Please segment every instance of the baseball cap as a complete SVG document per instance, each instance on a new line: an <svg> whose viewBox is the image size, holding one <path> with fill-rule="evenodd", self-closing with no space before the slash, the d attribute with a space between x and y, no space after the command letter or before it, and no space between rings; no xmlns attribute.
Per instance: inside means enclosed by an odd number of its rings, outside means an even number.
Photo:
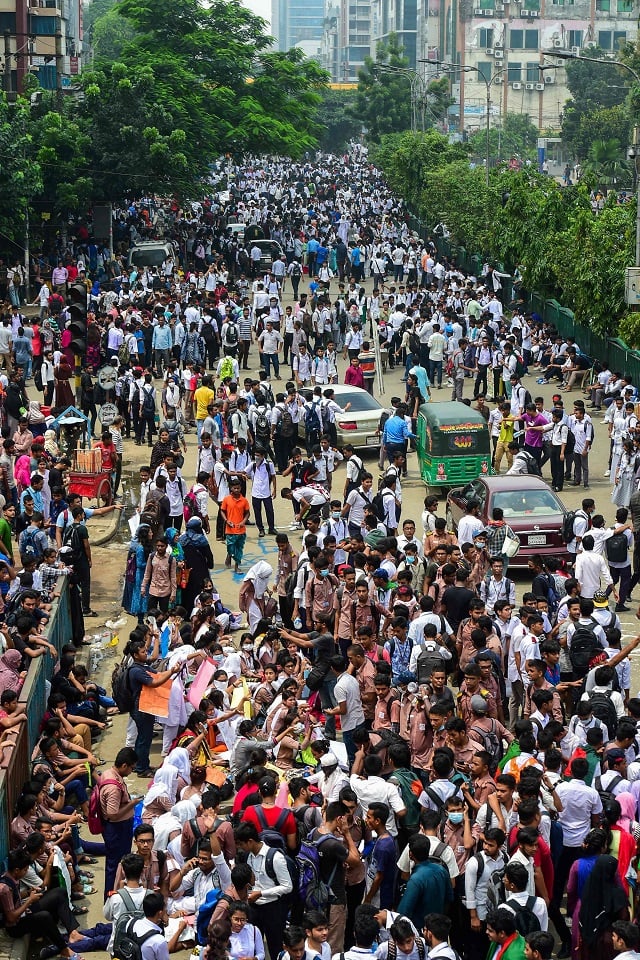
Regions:
<svg viewBox="0 0 640 960"><path fill-rule="evenodd" d="M617 763L623 761L625 758L625 751L619 748L614 748L606 752L606 760L610 763L612 762Z"/></svg>
<svg viewBox="0 0 640 960"><path fill-rule="evenodd" d="M373 578L377 577L386 581L390 580L389 579L389 575L386 570L382 568L377 568L373 573Z"/></svg>
<svg viewBox="0 0 640 960"><path fill-rule="evenodd" d="M479 713L486 713L488 709L488 704L487 700L483 697L476 694L471 697L470 704L472 711Z"/></svg>
<svg viewBox="0 0 640 960"><path fill-rule="evenodd" d="M608 596L602 591L596 591L593 596L593 602L595 607L602 608L607 608L609 605Z"/></svg>

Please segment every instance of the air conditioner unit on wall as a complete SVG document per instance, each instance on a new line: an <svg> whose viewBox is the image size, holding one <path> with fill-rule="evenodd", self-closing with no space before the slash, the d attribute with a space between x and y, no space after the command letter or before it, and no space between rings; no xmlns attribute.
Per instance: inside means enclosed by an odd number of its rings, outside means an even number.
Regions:
<svg viewBox="0 0 640 960"><path fill-rule="evenodd" d="M497 41L494 43L494 47L498 49L502 49L504 45L502 41Z"/></svg>
<svg viewBox="0 0 640 960"><path fill-rule="evenodd" d="M504 51L499 50L495 50L494 52L494 56L496 60L499 60L504 58Z"/></svg>
<svg viewBox="0 0 640 960"><path fill-rule="evenodd" d="M593 49L597 47L597 43L594 41L589 41L583 44L585 49Z"/></svg>
<svg viewBox="0 0 640 960"><path fill-rule="evenodd" d="M580 47L578 46L572 46L570 50L571 54L575 56L579 56L580 51Z"/></svg>
<svg viewBox="0 0 640 960"><path fill-rule="evenodd" d="M544 81L545 85L554 84L556 83L556 79L554 75L545 73L544 77Z"/></svg>
<svg viewBox="0 0 640 960"><path fill-rule="evenodd" d="M544 91L545 85L544 83L536 83L535 86L536 91L540 92Z"/></svg>
<svg viewBox="0 0 640 960"><path fill-rule="evenodd" d="M513 82L512 85L512 89L515 90L521 90L522 88L522 83L520 82Z"/></svg>
<svg viewBox="0 0 640 960"><path fill-rule="evenodd" d="M525 84L525 90L529 91L533 91L535 87L534 83L529 82Z"/></svg>
<svg viewBox="0 0 640 960"><path fill-rule="evenodd" d="M554 38L553 40L553 44L552 44L554 48L563 48L564 46L562 39L558 38Z"/></svg>
<svg viewBox="0 0 640 960"><path fill-rule="evenodd" d="M493 56L494 54L494 49L492 48L487 48L485 52L487 56Z"/></svg>

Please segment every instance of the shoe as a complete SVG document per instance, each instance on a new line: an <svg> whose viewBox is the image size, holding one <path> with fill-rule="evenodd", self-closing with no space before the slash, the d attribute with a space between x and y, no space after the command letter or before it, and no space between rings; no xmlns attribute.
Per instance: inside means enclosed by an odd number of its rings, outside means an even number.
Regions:
<svg viewBox="0 0 640 960"><path fill-rule="evenodd" d="M590 488L591 487L587 484L585 484L584 487L585 490L589 490Z"/></svg>
<svg viewBox="0 0 640 960"><path fill-rule="evenodd" d="M604 477L609 477L610 475L610 470L606 470L604 474Z"/></svg>
<svg viewBox="0 0 640 960"><path fill-rule="evenodd" d="M616 604L615 608L615 612L619 613L620 612L629 612L630 608L622 604Z"/></svg>
<svg viewBox="0 0 640 960"><path fill-rule="evenodd" d="M275 529L271 528L269 529L268 530L268 534L274 536L278 534L278 531Z"/></svg>
<svg viewBox="0 0 640 960"><path fill-rule="evenodd" d="M258 534L259 538L262 538L266 536L264 529L260 530Z"/></svg>
<svg viewBox="0 0 640 960"><path fill-rule="evenodd" d="M575 479L572 483L573 486L580 486L580 482L576 480Z"/></svg>
<svg viewBox="0 0 640 960"><path fill-rule="evenodd" d="M563 944L557 954L558 960L565 960L571 956L571 944Z"/></svg>

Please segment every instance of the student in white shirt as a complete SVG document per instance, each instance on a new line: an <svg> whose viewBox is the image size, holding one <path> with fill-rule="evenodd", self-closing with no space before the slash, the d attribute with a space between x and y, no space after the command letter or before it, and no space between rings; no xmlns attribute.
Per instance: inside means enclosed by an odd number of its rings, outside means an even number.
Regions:
<svg viewBox="0 0 640 960"><path fill-rule="evenodd" d="M506 901L503 907L515 913L518 906L524 906L531 910L538 920L541 930L545 932L548 928L548 913L546 905L542 898L528 893L528 887L529 871L524 865L516 862L509 862L505 868L504 882Z"/></svg>

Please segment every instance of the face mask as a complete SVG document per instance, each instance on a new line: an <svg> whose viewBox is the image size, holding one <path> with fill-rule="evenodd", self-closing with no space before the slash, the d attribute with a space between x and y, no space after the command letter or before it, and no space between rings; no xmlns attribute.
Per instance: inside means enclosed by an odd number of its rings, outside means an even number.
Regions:
<svg viewBox="0 0 640 960"><path fill-rule="evenodd" d="M253 650L253 645L243 645L242 648L244 652L252 652Z"/></svg>
<svg viewBox="0 0 640 960"><path fill-rule="evenodd" d="M225 692L227 688L228 684L228 681L223 681L219 680L214 682L215 689Z"/></svg>
<svg viewBox="0 0 640 960"><path fill-rule="evenodd" d="M327 569L323 569L319 571L321 577L324 577L322 578L328 577L329 573L329 570Z"/></svg>
<svg viewBox="0 0 640 960"><path fill-rule="evenodd" d="M333 519L340 519L341 513L340 515L340 511L333 511L331 515Z"/></svg>
<svg viewBox="0 0 640 960"><path fill-rule="evenodd" d="M405 559L405 562L409 564L413 564L415 561L416 557L412 555L408 555Z"/></svg>
<svg viewBox="0 0 640 960"><path fill-rule="evenodd" d="M448 814L449 821L453 824L458 824L462 823L464 816L463 812L453 812Z"/></svg>
<svg viewBox="0 0 640 960"><path fill-rule="evenodd" d="M214 663L219 664L223 662L225 658L223 655L216 655L211 658L212 659Z"/></svg>

